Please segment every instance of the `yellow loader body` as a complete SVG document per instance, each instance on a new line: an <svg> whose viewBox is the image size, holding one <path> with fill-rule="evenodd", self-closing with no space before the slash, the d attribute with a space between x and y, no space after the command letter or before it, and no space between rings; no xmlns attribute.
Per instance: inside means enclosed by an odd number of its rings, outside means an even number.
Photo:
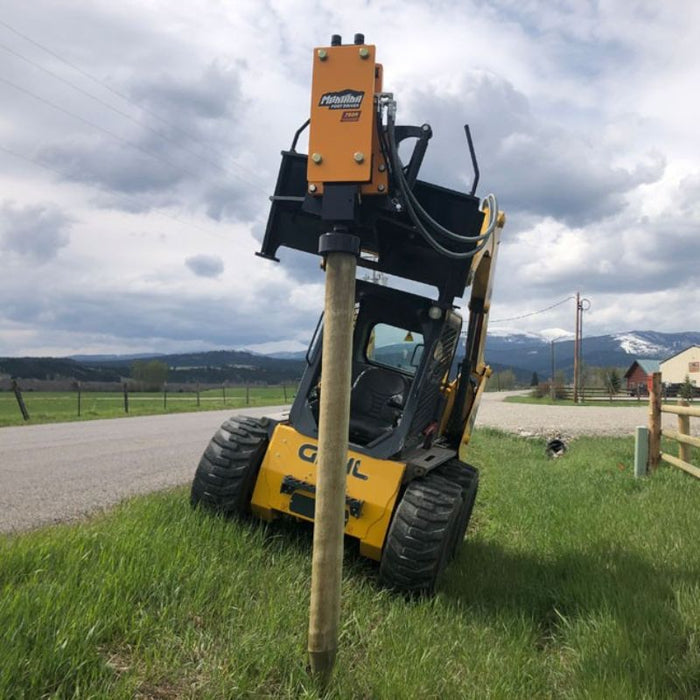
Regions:
<svg viewBox="0 0 700 700"><path fill-rule="evenodd" d="M288 424L279 424L274 431L259 471L251 502L252 513L269 522L282 513L302 520L313 521L317 475L317 441L300 434ZM379 561L401 485L406 465L402 462L378 459L350 450L344 468L347 474L346 489L346 534L359 540L361 555Z"/></svg>

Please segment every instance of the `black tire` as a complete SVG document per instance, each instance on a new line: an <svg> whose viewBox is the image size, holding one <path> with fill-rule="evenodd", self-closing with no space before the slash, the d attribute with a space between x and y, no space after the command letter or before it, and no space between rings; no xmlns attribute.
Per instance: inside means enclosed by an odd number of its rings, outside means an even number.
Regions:
<svg viewBox="0 0 700 700"><path fill-rule="evenodd" d="M214 435L201 458L192 483L190 501L193 507L199 506L218 513L241 516L248 514L250 510L250 503L258 472L268 445L267 418L236 417L229 418Z"/></svg>
<svg viewBox="0 0 700 700"><path fill-rule="evenodd" d="M386 585L397 590L418 593L433 593L448 561L453 544L459 516L463 503L462 491L459 486L432 472L409 483L397 508L388 532L380 564L380 579Z"/></svg>
<svg viewBox="0 0 700 700"><path fill-rule="evenodd" d="M455 556L464 539L472 513L477 495L479 480L479 473L476 468L466 463L453 459L437 467L433 472L462 487L463 502L455 532L455 539L450 554L450 560Z"/></svg>

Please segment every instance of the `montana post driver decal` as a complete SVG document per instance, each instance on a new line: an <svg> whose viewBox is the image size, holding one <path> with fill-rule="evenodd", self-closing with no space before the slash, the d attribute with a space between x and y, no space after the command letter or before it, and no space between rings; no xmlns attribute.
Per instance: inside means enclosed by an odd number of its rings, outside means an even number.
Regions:
<svg viewBox="0 0 700 700"><path fill-rule="evenodd" d="M359 91L348 89L340 91L323 93L320 98L318 105L320 107L325 107L331 110L359 110L364 97L364 91Z"/></svg>

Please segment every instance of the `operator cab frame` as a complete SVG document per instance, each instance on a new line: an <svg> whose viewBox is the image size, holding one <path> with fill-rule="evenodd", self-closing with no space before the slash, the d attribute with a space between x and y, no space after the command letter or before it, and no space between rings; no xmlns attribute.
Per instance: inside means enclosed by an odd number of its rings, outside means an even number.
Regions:
<svg viewBox="0 0 700 700"><path fill-rule="evenodd" d="M399 457L401 453L424 443L441 419L445 406L445 397L441 389L447 380L462 326L462 317L451 308L442 308L429 298L361 280L356 280L356 315L352 348L349 448L379 458ZM307 365L300 383L298 392L290 411L289 422L299 432L315 440L318 435L318 406L322 382L322 354L323 326L321 318L306 356Z"/></svg>

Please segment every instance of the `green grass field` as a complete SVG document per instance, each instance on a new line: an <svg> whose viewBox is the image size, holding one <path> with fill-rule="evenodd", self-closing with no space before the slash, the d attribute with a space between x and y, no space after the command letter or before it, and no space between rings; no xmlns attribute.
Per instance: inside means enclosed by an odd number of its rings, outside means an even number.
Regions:
<svg viewBox="0 0 700 700"><path fill-rule="evenodd" d="M79 417L77 392L23 392L24 401L30 416L29 422L23 419L14 394L10 392L0 392L0 426L108 418L206 410L220 410L226 408L239 408L247 406L281 405L290 403L296 390L296 386L251 386L248 390L244 387L226 387L225 396L221 389L202 391L198 407L196 393L168 393L164 404L163 393L130 392L128 396L129 413L125 413L123 393L119 392L81 392Z"/></svg>
<svg viewBox="0 0 700 700"><path fill-rule="evenodd" d="M374 564L346 551L340 648L335 676L324 692L307 676L305 655L310 569L311 534L309 526L228 521L189 509L185 488L131 500L107 514L88 521L0 539L0 697L183 698L687 698L700 696L700 483L676 469L662 468L651 479L632 478L633 439L581 438L571 442L566 456L551 462L544 457L544 443L480 429L472 440L472 461L481 468L481 488L468 538L433 599L408 599L379 588Z"/></svg>

